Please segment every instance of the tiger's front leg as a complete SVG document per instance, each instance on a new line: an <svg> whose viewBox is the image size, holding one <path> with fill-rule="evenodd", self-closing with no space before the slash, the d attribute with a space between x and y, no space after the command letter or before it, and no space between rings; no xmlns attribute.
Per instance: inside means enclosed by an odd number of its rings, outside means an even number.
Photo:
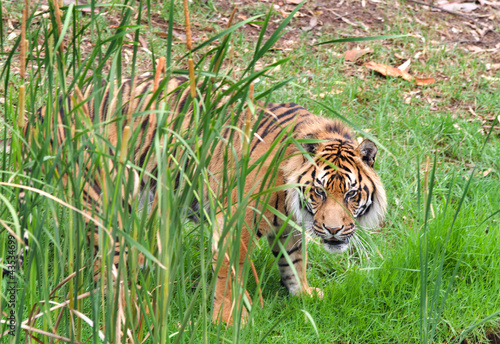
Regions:
<svg viewBox="0 0 500 344"><path fill-rule="evenodd" d="M319 288L310 287L308 284L306 271L307 263L307 254L305 244L304 247L301 233L290 232L292 233L288 235L281 235L278 239L274 236L268 236L269 244L275 257L279 256L278 265L281 277L281 283L288 288L290 294L295 295L303 294L304 293L312 296L316 295L322 298L323 294ZM290 264L285 256L285 252L281 252L280 246L278 242L285 248L286 252L290 260Z"/></svg>
<svg viewBox="0 0 500 344"><path fill-rule="evenodd" d="M213 242L214 260L213 267L215 272L217 272L214 299L213 315L212 317L214 322L218 322L222 321L228 324L232 324L238 309L242 307L242 312L241 316L243 323L248 316L248 311L242 306L243 297L243 293L246 293L250 304L251 300L246 290L242 291L238 299L234 300L232 293L234 287L232 283L242 283L241 277L244 267L244 263L247 258L248 246L250 240L248 232L244 230L241 235L241 240L238 261L238 277L236 281L235 264L231 265L229 254L232 250L228 246L224 253L217 251L220 238L218 230L213 230ZM222 265L218 271L216 266L218 258L220 254L224 254ZM222 230L223 226L223 221L222 214L218 216L219 229Z"/></svg>

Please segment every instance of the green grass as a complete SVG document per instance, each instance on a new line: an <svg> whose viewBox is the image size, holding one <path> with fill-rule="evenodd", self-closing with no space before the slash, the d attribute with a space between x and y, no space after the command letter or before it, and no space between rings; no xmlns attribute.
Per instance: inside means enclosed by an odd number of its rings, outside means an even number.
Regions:
<svg viewBox="0 0 500 344"><path fill-rule="evenodd" d="M175 206L189 204L193 196L187 187L179 192L161 191L158 213L151 218L144 212L126 218L126 232L135 239L126 242L131 250L141 245L171 269L168 276L155 263L136 279L133 275L122 272L130 281L128 288L138 295L143 312L154 301L167 306L160 313L146 317L142 332L132 336L143 339L148 330L152 336L145 342L164 342L367 343L456 343L463 334L469 342L486 343L486 334L500 331L500 163L499 131L494 129L487 142L479 121L474 121L468 107L481 116L500 115L499 82L486 79L485 57L457 48L428 43L425 63L412 62L412 74L436 77L438 83L422 88L400 79L386 78L367 71L362 65L345 62L335 55L353 47L351 42L311 47L311 40L325 41L339 37L325 31L321 37L305 32L292 38L298 42L292 51L270 50L259 61L263 66L285 58L291 58L268 77L257 78L256 96L287 79L293 79L270 95L271 102L294 101L315 113L334 118L331 108L374 137L387 149L381 149L375 165L387 190L389 206L383 229L364 234L372 244L370 249L329 256L320 246L309 245L309 285L324 289L324 299L290 297L280 284L278 271L265 239L258 242L261 247L251 255L261 279L265 308L258 307L255 281L249 273L247 289L255 301L247 327L215 325L210 322L213 284L210 221L214 221L215 209L199 226L182 217L164 217ZM78 29L69 23L69 37L85 23L93 23L78 36L96 44L92 60L82 41L67 45L64 64L56 57L50 59L35 49L28 70L30 84L27 107L29 115L62 91L55 85L96 82L91 77L138 73L154 69L153 57L167 55L166 45L171 45L173 69L186 68L185 47L153 34L160 30L148 21L148 8L157 22L169 18L169 5L146 4L142 14L145 26L140 32L153 56L141 49L128 48L130 64L117 50L106 56L107 49L114 44L120 47L131 40L121 41L109 23L127 15L124 7L113 7L103 16L77 16ZM82 219L46 197L33 196L26 199L36 221L20 225L31 232L31 253L18 280L18 311L21 320L27 319L35 305L46 311L50 292L68 275L93 258L86 245ZM4 21L1 89L5 100L0 107L0 140L12 135L13 153L0 153L0 181L5 182L10 178L27 186L32 178L35 187L79 207L79 200L71 198L86 176L74 177L74 189L64 190L50 166L72 167L79 158L71 145L65 146L67 156L76 156L67 164L56 155L42 163L40 156L50 155L43 146L31 159L31 173L14 168L22 138L15 135L15 118L19 77L14 71L19 64L17 55L9 54L16 40L8 40ZM117 337L114 326L116 317L115 295L111 291L104 298L99 290L74 306L100 326L110 340ZM421 41L413 36L398 39L355 44L375 49L373 54L360 60L398 65L394 52L410 57L423 50ZM241 29L232 34L232 51L226 53L221 72L241 78L245 68L253 63L256 40ZM198 45L224 29L213 23L218 5L209 1L207 5L191 4L192 21L217 30L208 34L200 29ZM95 290L89 270L56 291L53 302L62 302L71 296ZM92 334L97 343L97 328L81 323L75 332L66 308L57 331L61 336L86 341ZM1 200L0 219L13 228L20 215L11 215L6 204L19 212L17 188L0 186L0 192L8 202ZM194 54L199 70L207 70L215 53L224 46L222 36L217 47L214 43ZM207 148L219 137L220 120L202 146L189 134L184 137L199 158L207 155ZM45 36L48 20L37 16L31 25L29 39L49 49ZM437 32L414 23L398 27L396 17L386 35L420 32L431 39ZM424 179L426 157L437 162L431 165L432 212L426 208ZM204 162L185 170L193 179L194 190L202 191ZM155 145L167 186L173 173L165 163L170 153ZM110 195L105 221L112 226L121 195ZM59 314L56 310L31 326L50 332ZM20 5L2 3L3 12L18 18ZM173 30L183 23L182 6L175 5ZM6 257L7 233L3 228L0 240L0 257ZM259 6L246 6L248 17L267 13ZM172 248L159 255L156 233ZM5 279L2 283L1 311L7 311ZM92 157L101 161L107 156L99 146ZM131 302L124 307L128 319L135 319ZM239 86L236 91L243 99L248 89ZM273 10L270 22L284 18ZM24 341L27 332L19 330L17 341ZM86 65L94 67L84 76L80 67ZM165 293L164 280L170 280L169 293ZM126 24L136 25L133 14ZM414 91L410 104L403 100ZM188 157L176 152L179 162ZM244 76L251 80L257 75L251 72ZM48 343L47 336L35 335ZM60 73L66 67L67 78ZM137 268L131 258L131 269Z"/></svg>

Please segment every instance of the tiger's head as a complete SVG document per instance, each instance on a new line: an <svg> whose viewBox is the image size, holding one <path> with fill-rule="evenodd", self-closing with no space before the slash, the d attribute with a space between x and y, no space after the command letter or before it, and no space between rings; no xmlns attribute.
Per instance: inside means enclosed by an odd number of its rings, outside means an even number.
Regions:
<svg viewBox="0 0 500 344"><path fill-rule="evenodd" d="M371 141L367 139L358 145L347 127L340 122L322 119L320 125L308 125L308 132L299 134L301 138L324 140L319 143L304 143L303 147L310 159L299 153L291 157L285 167L284 175L288 184L299 184L300 186L292 188L287 191L286 201L287 209L292 212L297 223L304 226L307 231L322 239L325 250L330 253L345 251L358 226L372 228L380 224L385 214L387 204L385 191L381 181L373 168L377 151L376 145Z"/></svg>

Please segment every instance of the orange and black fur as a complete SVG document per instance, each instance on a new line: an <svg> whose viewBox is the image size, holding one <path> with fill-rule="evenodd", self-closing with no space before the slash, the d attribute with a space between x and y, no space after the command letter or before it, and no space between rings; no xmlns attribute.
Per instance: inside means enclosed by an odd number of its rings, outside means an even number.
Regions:
<svg viewBox="0 0 500 344"><path fill-rule="evenodd" d="M246 177L245 192L254 192L274 186L292 185L271 194L266 203L285 217L276 216L277 212L254 203L249 203L245 216L246 223L253 223L254 234L244 228L241 239L243 248L252 248L252 238L266 236L276 257L280 256L278 263L282 281L291 294L322 294L309 286L304 268L306 264L302 246L302 235L297 235L294 228L303 227L308 233L321 239L325 250L332 253L346 251L358 227L374 227L380 225L386 210L386 197L383 185L373 167L377 149L372 141L366 140L358 144L349 128L341 122L319 117L294 103L260 104L260 121L255 123L252 138L249 144L250 164L272 151L259 169L255 169ZM152 79L137 79L132 103L128 101L131 90L131 80L124 81L119 92L116 86L114 92L110 92L108 87L100 108L96 109L92 101L81 107L92 123L98 115L100 122L110 121L109 115L115 116L117 104L124 104L122 114L143 112L147 110L153 83ZM156 134L157 115L154 111L143 115L133 117L132 123L126 123L139 132L135 147L129 147L133 152L133 162L153 175L157 169L155 158L146 159ZM232 321L233 301L231 294L231 272L226 259L219 271L216 282L213 315L214 320ZM171 112L172 119L184 109L189 90L185 87L186 79L182 77L174 77L168 81L164 98ZM225 143L221 141L212 154L208 168L211 176L208 187L216 190L218 183L217 176L222 174L222 169L227 168L222 159ZM83 186L84 200L90 209L99 212L102 189L98 177ZM264 176L268 168L276 168L275 154L282 154L273 185L263 185ZM278 137L283 138L283 131L297 140L305 139L303 144L272 145ZM118 124L111 124L108 129L109 142L115 148L118 144ZM213 233L216 248L224 223L224 215L220 214ZM232 141L232 148L241 156L241 140L236 134ZM277 232L285 224L283 218L290 218L297 226L286 225L285 232L277 239ZM189 130L192 112L188 110L180 130ZM293 272L279 246L278 241L284 246L297 274ZM240 250L240 272L247 255L245 250ZM60 124L64 123L65 111L60 106L59 115ZM138 180L135 185L154 184L153 180ZM58 133L58 141L64 140L66 132L61 129ZM193 210L198 211L206 204L193 204ZM39 112L39 120L43 120L45 109ZM93 89L89 89L83 98L87 98ZM130 176L138 177L133 171L129 171ZM71 108L72 101L68 101L68 107ZM121 249L117 243L114 250ZM96 234L93 242L98 243Z"/></svg>

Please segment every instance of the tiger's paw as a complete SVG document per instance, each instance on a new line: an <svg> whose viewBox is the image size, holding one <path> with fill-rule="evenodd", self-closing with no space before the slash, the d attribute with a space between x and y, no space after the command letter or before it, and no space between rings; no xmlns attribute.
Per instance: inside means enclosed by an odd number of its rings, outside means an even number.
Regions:
<svg viewBox="0 0 500 344"><path fill-rule="evenodd" d="M224 304L218 303L215 299L214 305L214 309L212 319L214 323L218 323L222 322L228 325L232 325L234 321L234 314L235 310L232 303L232 299L224 298ZM248 318L248 311L244 306L241 313L241 322L240 320L241 325L245 325Z"/></svg>
<svg viewBox="0 0 500 344"><path fill-rule="evenodd" d="M303 289L303 294L306 294L312 297L318 297L319 299L323 299L324 294L322 290L319 288L311 287L307 287Z"/></svg>

